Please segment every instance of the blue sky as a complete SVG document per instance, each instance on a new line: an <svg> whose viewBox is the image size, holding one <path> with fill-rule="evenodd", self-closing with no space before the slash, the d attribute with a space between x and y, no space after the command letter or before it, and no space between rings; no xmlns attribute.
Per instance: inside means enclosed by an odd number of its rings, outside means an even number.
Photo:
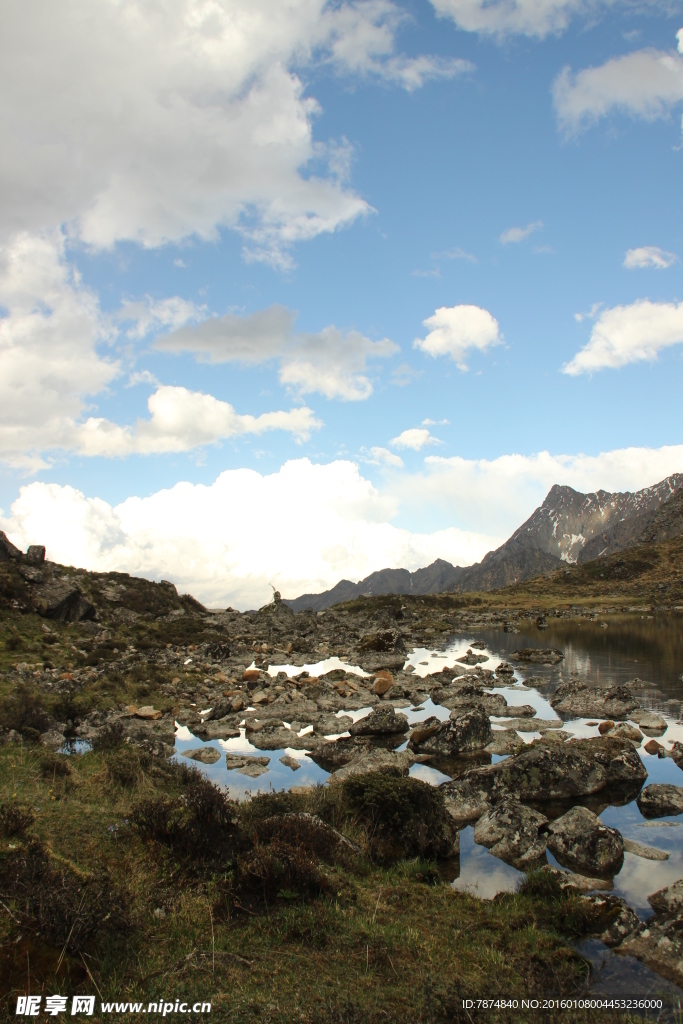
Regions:
<svg viewBox="0 0 683 1024"><path fill-rule="evenodd" d="M683 89L683 4L558 0L291 1L257 0L133 0L117 5L71 0L58 13L44 0L0 14L3 82L0 247L0 524L17 543L44 542L59 561L175 579L210 603L249 606L266 600L271 582L291 596L394 564L414 568L441 556L465 565L505 539L558 481L583 489L637 489L683 468L680 407L683 331L681 185Z"/></svg>

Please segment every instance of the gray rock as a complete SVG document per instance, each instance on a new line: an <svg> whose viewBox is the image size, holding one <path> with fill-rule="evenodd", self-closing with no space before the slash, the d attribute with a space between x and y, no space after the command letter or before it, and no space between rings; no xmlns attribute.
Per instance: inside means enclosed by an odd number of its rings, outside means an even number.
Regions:
<svg viewBox="0 0 683 1024"><path fill-rule="evenodd" d="M193 731L198 738L206 740L237 738L240 734L239 727L231 716L218 721L205 721L194 726Z"/></svg>
<svg viewBox="0 0 683 1024"><path fill-rule="evenodd" d="M630 717L632 721L636 722L647 735L654 736L660 735L666 731L667 725L666 720L660 715L654 712L643 709L639 709L631 713Z"/></svg>
<svg viewBox="0 0 683 1024"><path fill-rule="evenodd" d="M363 751L341 768L331 774L329 780L330 784L337 784L353 776L376 771L407 776L411 765L416 761L411 753L406 751L402 752L388 751L381 749L374 749L367 751Z"/></svg>
<svg viewBox="0 0 683 1024"><path fill-rule="evenodd" d="M637 700L631 692L622 686L616 686L605 689L600 689L579 683L571 682L560 685L550 699L550 704L559 716L566 720L575 717L621 720L628 718L639 705Z"/></svg>
<svg viewBox="0 0 683 1024"><path fill-rule="evenodd" d="M540 664L553 665L558 663L564 659L564 653L556 649L525 648L514 651L510 656L511 660L517 661L524 664Z"/></svg>
<svg viewBox="0 0 683 1024"><path fill-rule="evenodd" d="M523 868L534 863L545 854L547 840L545 835L539 835L539 829L547 823L547 818L538 812L512 799L501 802L478 819L474 832L475 843L488 847L493 855L516 867Z"/></svg>
<svg viewBox="0 0 683 1024"><path fill-rule="evenodd" d="M492 733L488 715L484 707L478 706L438 725L430 734L423 737L414 731L408 745L410 749L420 753L426 753L449 757L465 752L483 750L492 739Z"/></svg>
<svg viewBox="0 0 683 1024"><path fill-rule="evenodd" d="M496 730L492 732L492 739L484 748L487 753L498 755L507 755L519 753L525 746L524 742L512 728L501 731Z"/></svg>
<svg viewBox="0 0 683 1024"><path fill-rule="evenodd" d="M182 756L195 760L204 764L213 764L220 760L221 754L215 747L202 747L184 751Z"/></svg>
<svg viewBox="0 0 683 1024"><path fill-rule="evenodd" d="M34 566L41 565L45 560L46 551L45 546L39 545L30 545L27 550L25 558L28 564Z"/></svg>
<svg viewBox="0 0 683 1024"><path fill-rule="evenodd" d="M488 661L489 657L485 655L477 655L470 649L468 649L467 654L457 659L457 662L465 665L472 666Z"/></svg>
<svg viewBox="0 0 683 1024"><path fill-rule="evenodd" d="M444 798L444 802L447 810L459 827L476 822L480 817L491 809L490 791L491 787L491 769L487 767L483 769L473 769L460 778L443 784L440 788Z"/></svg>
<svg viewBox="0 0 683 1024"><path fill-rule="evenodd" d="M624 850L643 859L658 861L664 861L669 859L669 854L656 848L648 846L624 837Z"/></svg>
<svg viewBox="0 0 683 1024"><path fill-rule="evenodd" d="M373 735L387 735L404 733L408 731L408 722L406 716L395 712L391 705L386 705L374 709L369 715L348 727L348 731L352 736Z"/></svg>
<svg viewBox="0 0 683 1024"><path fill-rule="evenodd" d="M284 755L278 759L282 764L294 771L298 770L301 766L299 761L295 758L290 755Z"/></svg>
<svg viewBox="0 0 683 1024"><path fill-rule="evenodd" d="M611 736L628 740L639 746L643 739L643 734L634 726L627 722L618 722L610 732Z"/></svg>
<svg viewBox="0 0 683 1024"><path fill-rule="evenodd" d="M611 948L616 946L640 927L641 923L635 911L621 898L609 895L595 894L586 897L587 902L591 903L601 914L602 918L607 917L610 922L608 926L600 935L600 940L606 945Z"/></svg>
<svg viewBox="0 0 683 1024"><path fill-rule="evenodd" d="M655 915L640 925L618 945L619 953L634 955L657 973L679 985L683 984L683 878L672 885L649 896L649 901L655 911Z"/></svg>
<svg viewBox="0 0 683 1024"><path fill-rule="evenodd" d="M66 741L65 735L59 731L54 729L50 729L40 735L40 741L42 745L52 750L57 750L61 748Z"/></svg>
<svg viewBox="0 0 683 1024"><path fill-rule="evenodd" d="M547 826L547 846L560 863L568 867L576 866L581 871L586 870L597 875L612 876L619 871L623 862L624 845L621 833L604 825L593 812L582 806L577 806Z"/></svg>
<svg viewBox="0 0 683 1024"><path fill-rule="evenodd" d="M221 699L216 702L209 713L204 718L204 722L213 721L218 721L233 713L232 702L225 699Z"/></svg>
<svg viewBox="0 0 683 1024"><path fill-rule="evenodd" d="M648 818L653 818L683 813L683 787L670 784L651 784L643 789L637 797L637 803L643 815Z"/></svg>
<svg viewBox="0 0 683 1024"><path fill-rule="evenodd" d="M77 606L82 595L76 584L66 578L55 578L36 588L34 592L34 604L38 614L47 618L64 621L75 621L77 614Z"/></svg>

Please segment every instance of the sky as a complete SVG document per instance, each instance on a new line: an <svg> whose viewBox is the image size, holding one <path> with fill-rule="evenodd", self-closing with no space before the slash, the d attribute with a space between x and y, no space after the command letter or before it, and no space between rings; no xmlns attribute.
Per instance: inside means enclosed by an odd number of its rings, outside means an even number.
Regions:
<svg viewBox="0 0 683 1024"><path fill-rule="evenodd" d="M683 157L683 0L62 0L26 0L0 7L0 524L17 545L44 543L49 557L64 564L169 579L212 607L258 608L278 589L289 598L390 566L416 569L439 557L463 566L479 559L514 532L556 482L582 490L639 490L683 469L683 236L681 176Z"/></svg>

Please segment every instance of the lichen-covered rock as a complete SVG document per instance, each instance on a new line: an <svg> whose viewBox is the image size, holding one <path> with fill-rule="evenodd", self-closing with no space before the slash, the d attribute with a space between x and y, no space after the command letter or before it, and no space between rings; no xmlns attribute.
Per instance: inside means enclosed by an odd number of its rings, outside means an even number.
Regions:
<svg viewBox="0 0 683 1024"><path fill-rule="evenodd" d="M222 754L215 747L202 747L183 751L183 756L204 764L213 764L220 760Z"/></svg>
<svg viewBox="0 0 683 1024"><path fill-rule="evenodd" d="M495 773L495 766L487 766L483 768L472 769L463 776L452 781L444 783L440 788L444 798L446 809L459 827L475 822L491 809L492 772Z"/></svg>
<svg viewBox="0 0 683 1024"><path fill-rule="evenodd" d="M476 843L488 847L493 855L517 867L523 868L539 860L545 853L547 841L545 835L539 834L539 829L547 823L547 818L533 809L511 799L503 801L480 817L474 829L474 839Z"/></svg>
<svg viewBox="0 0 683 1024"><path fill-rule="evenodd" d="M368 716L347 727L351 736L374 735L387 735L405 733L408 729L408 722L406 716L395 712L392 705L384 705L374 709Z"/></svg>
<svg viewBox="0 0 683 1024"><path fill-rule="evenodd" d="M344 766L331 774L329 780L329 784L337 784L357 775L363 775L372 772L381 772L407 776L411 766L415 761L414 757L409 751L398 752L379 749L363 750Z"/></svg>
<svg viewBox="0 0 683 1024"><path fill-rule="evenodd" d="M615 686L605 689L601 689L574 682L568 682L560 685L550 699L550 704L559 716L565 719L575 717L623 720L629 717L630 713L639 707L639 702L628 689L622 686Z"/></svg>
<svg viewBox="0 0 683 1024"><path fill-rule="evenodd" d="M604 825L593 812L583 806L577 806L547 826L547 846L560 863L570 868L575 866L581 871L588 871L597 875L612 876L620 869L623 862L624 844L621 834L616 830Z"/></svg>
<svg viewBox="0 0 683 1024"><path fill-rule="evenodd" d="M430 734L418 740L411 738L408 748L420 753L428 753L448 757L456 756L461 753L479 750L483 750L493 737L488 714L484 708L478 706L441 724Z"/></svg>
<svg viewBox="0 0 683 1024"><path fill-rule="evenodd" d="M683 787L670 784L651 784L643 789L637 797L637 803L643 815L647 818L654 818L669 815L675 815L683 813Z"/></svg>
<svg viewBox="0 0 683 1024"><path fill-rule="evenodd" d="M655 912L655 916L642 923L621 942L617 948L620 953L633 955L657 973L679 985L683 984L683 878L672 885L649 896L648 899Z"/></svg>

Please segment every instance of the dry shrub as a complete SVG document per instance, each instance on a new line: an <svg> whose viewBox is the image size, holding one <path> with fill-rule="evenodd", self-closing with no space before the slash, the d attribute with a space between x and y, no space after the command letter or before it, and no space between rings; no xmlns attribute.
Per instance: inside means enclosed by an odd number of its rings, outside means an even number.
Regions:
<svg viewBox="0 0 683 1024"><path fill-rule="evenodd" d="M34 822L34 816L32 811L28 808L15 805L0 805L0 831L6 838L21 834Z"/></svg>
<svg viewBox="0 0 683 1024"><path fill-rule="evenodd" d="M108 751L105 757L105 764L110 777L113 782L125 788L133 787L140 780L141 770L141 759L137 749L123 745Z"/></svg>
<svg viewBox="0 0 683 1024"><path fill-rule="evenodd" d="M37 694L22 683L17 688L14 693L10 694L0 710L0 726L7 730L14 729L27 739L32 740L38 740L40 735L48 729L49 721L41 700Z"/></svg>
<svg viewBox="0 0 683 1024"><path fill-rule="evenodd" d="M320 859L329 864L340 863L351 864L361 852L342 835L316 815L305 813L290 813L262 819L255 824L254 833L257 843L284 846L304 851L307 856Z"/></svg>
<svg viewBox="0 0 683 1024"><path fill-rule="evenodd" d="M240 843L236 805L225 796L224 792L208 780L194 767L184 772L185 786L182 796L175 800L163 797L158 797L139 804L132 813L132 822L144 837L171 847L177 856L203 860L222 860L230 856Z"/></svg>
<svg viewBox="0 0 683 1024"><path fill-rule="evenodd" d="M349 778L341 787L341 804L348 818L352 818L365 834L364 845L374 861L386 864L405 858L437 859L447 857L452 849L457 830L445 807L442 794L436 788L416 779L376 772Z"/></svg>
<svg viewBox="0 0 683 1024"><path fill-rule="evenodd" d="M267 844L258 843L238 861L235 874L238 884L247 889L255 890L267 900L279 896L290 898L297 896L311 897L316 896L328 888L327 882L321 873L315 859L300 845L292 845L281 840L276 839Z"/></svg>
<svg viewBox="0 0 683 1024"><path fill-rule="evenodd" d="M41 777L48 780L56 778L67 778L71 776L72 770L69 761L68 755L62 755L49 751L45 751L40 758L39 767Z"/></svg>
<svg viewBox="0 0 683 1024"><path fill-rule="evenodd" d="M93 751L101 752L112 750L121 746L124 742L124 738L123 727L120 722L113 722L105 725L94 738L92 742L92 747Z"/></svg>
<svg viewBox="0 0 683 1024"><path fill-rule="evenodd" d="M15 902L15 915L20 917L22 931L40 934L42 939L71 953L89 949L93 942L100 941L105 935L127 930L130 924L126 909L127 901L123 892L112 883L104 871L91 878L84 879L67 870L53 871L47 852L38 841L31 841L25 849L13 851L0 861L0 884L6 897Z"/></svg>

